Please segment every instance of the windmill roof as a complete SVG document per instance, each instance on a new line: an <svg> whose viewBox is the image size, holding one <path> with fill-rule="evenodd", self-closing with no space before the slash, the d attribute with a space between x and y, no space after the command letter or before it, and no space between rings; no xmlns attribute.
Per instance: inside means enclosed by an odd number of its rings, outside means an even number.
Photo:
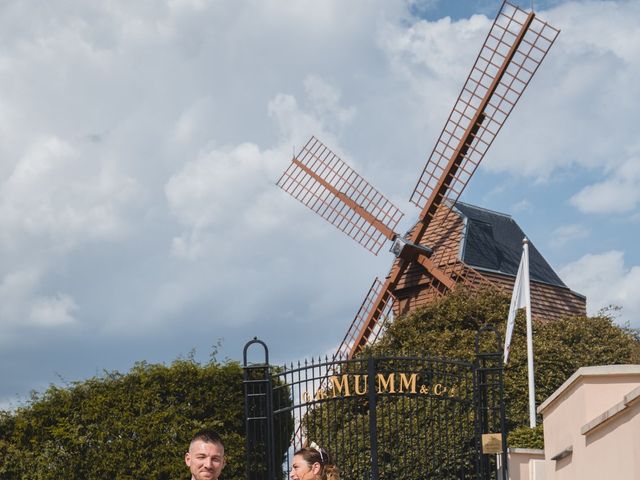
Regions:
<svg viewBox="0 0 640 480"><path fill-rule="evenodd" d="M455 206L455 210L463 217L465 225L461 250L462 260L468 265L480 270L491 271L516 276L522 253L522 241L526 235L514 220L509 215L485 209L458 201ZM529 259L530 279L556 286L567 287L529 239Z"/></svg>

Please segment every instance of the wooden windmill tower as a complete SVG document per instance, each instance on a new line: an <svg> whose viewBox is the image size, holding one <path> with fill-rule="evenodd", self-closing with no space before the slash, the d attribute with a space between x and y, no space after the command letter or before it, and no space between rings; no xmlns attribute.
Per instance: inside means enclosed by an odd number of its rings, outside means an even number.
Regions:
<svg viewBox="0 0 640 480"><path fill-rule="evenodd" d="M411 202L420 209L419 220L405 236L394 231L402 216L402 212L316 138L312 137L293 160L276 184L376 255L387 241L393 242L391 251L397 256L384 282L376 279L335 355L351 357L364 346L374 341L393 313L402 313L461 284L473 285L494 284L509 286L509 275L489 274L465 261L458 248L464 230L461 226L464 220L458 199L501 128L557 37L559 30L505 1L490 30L411 196ZM580 310L580 298L569 295L571 301L565 310ZM536 300L536 287L532 285L534 304ZM556 296L552 286L551 298Z"/></svg>

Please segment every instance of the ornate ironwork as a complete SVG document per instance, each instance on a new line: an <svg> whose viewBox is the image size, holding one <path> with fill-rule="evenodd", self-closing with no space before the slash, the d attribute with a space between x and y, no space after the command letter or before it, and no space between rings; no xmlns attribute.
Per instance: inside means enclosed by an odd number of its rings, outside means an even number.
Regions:
<svg viewBox="0 0 640 480"><path fill-rule="evenodd" d="M345 478L368 480L420 479L459 480L506 480L506 464L498 465L495 454L484 454L482 448L482 434L501 434L505 447L501 351L486 336L484 329L478 337L475 363L427 357L369 357L346 360L322 359L300 362L282 367L271 367L268 363L248 364L245 357L245 380L247 440L247 480L271 480L287 478L294 452L313 441L329 451Z"/></svg>

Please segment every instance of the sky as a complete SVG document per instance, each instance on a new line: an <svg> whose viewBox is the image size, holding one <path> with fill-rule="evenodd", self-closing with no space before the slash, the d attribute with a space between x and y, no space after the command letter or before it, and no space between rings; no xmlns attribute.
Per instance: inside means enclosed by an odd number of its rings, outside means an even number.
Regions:
<svg viewBox="0 0 640 480"><path fill-rule="evenodd" d="M166 363L189 356L204 362L216 351L218 360L242 360L243 345L255 336L268 343L271 362L280 363L331 353L342 339L375 276L385 277L393 258L384 248L376 258L274 185L293 155L314 134L406 213L400 232L410 227L418 212L408 199L502 2L493 0L446 1L430 0L232 0L57 1L9 0L0 4L0 408L16 408L34 392L114 371L126 372L137 362ZM640 29L640 1L533 1L537 15L562 32L466 189L460 200L511 215L570 288L585 295L590 315L614 304L617 323L640 327L640 255L635 243L640 234ZM512 2L528 10L528 0Z"/></svg>

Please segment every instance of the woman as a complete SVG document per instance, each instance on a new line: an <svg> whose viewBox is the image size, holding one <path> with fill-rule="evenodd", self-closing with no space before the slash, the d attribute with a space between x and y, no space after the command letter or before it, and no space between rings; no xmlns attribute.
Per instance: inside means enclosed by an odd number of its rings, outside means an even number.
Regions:
<svg viewBox="0 0 640 480"><path fill-rule="evenodd" d="M312 442L310 446L302 448L295 452L291 467L290 476L291 480L339 480L339 471L336 465L334 465L327 451Z"/></svg>

